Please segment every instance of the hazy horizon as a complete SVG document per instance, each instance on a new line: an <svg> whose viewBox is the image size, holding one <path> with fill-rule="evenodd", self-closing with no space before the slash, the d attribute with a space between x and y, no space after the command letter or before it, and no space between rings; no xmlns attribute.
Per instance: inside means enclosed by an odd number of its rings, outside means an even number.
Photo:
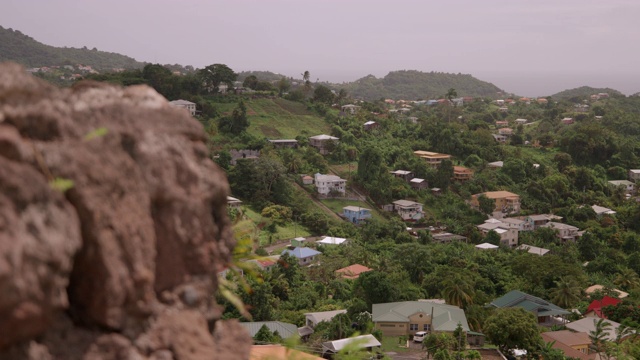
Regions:
<svg viewBox="0 0 640 360"><path fill-rule="evenodd" d="M470 74L479 79L490 82L506 91L525 96L542 96L581 86L610 87L629 95L640 91L640 49L634 45L640 30L640 2L613 0L605 2L590 0L540 0L534 3L502 0L453 0L446 3L431 3L419 1L353 0L215 0L115 0L107 2L76 0L3 0L0 4L0 25L18 30L45 44L56 46L87 47L131 56L137 60L153 63L191 65L200 68L213 63L224 63L236 71L267 70L295 77L308 69L312 79L337 83L356 80L370 73L379 78L394 70L412 70Z"/></svg>

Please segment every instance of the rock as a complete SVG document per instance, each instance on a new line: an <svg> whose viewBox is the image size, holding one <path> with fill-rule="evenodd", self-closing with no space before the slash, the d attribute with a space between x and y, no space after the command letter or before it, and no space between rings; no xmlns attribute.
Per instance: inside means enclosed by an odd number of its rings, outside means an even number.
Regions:
<svg viewBox="0 0 640 360"><path fill-rule="evenodd" d="M226 197L229 191L225 175L209 158L202 126L185 112L170 107L164 98L145 85L123 88L95 82L80 83L70 89L59 89L29 75L18 65L0 63L0 241L0 319L0 355L22 349L38 335L37 350L41 343L54 359L113 358L135 359L158 358L193 359L210 358L220 346L220 338L237 349L250 344L219 334L216 341L207 331L207 322L215 322L220 314L213 297L217 284L217 273L230 260L234 242L226 212ZM229 335L234 333L234 325L230 325Z"/></svg>

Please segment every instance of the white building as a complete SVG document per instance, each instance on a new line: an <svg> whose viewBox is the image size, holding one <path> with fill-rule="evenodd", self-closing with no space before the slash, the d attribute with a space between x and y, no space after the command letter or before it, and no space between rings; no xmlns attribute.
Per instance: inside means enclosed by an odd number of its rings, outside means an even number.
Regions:
<svg viewBox="0 0 640 360"><path fill-rule="evenodd" d="M404 221L416 221L423 218L424 214L422 204L413 201L405 200L398 200L393 202L394 211L396 211Z"/></svg>
<svg viewBox="0 0 640 360"><path fill-rule="evenodd" d="M315 185L319 194L324 195L328 195L332 192L336 192L340 194L344 195L346 190L346 184L347 180L343 179L338 176L334 175L322 175L324 174L316 174L314 179Z"/></svg>
<svg viewBox="0 0 640 360"><path fill-rule="evenodd" d="M169 104L174 107L183 108L187 110L190 114L191 116L195 116L196 112L196 104L192 102L180 99L181 100L178 100L170 101Z"/></svg>

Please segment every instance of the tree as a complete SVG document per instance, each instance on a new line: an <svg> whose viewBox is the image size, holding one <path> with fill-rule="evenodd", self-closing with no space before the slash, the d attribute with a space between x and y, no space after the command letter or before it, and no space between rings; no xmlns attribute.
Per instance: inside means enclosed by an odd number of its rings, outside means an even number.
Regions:
<svg viewBox="0 0 640 360"><path fill-rule="evenodd" d="M246 130L249 126L249 122L246 113L246 107L243 100L240 100L237 107L233 111L231 117L227 116L220 119L218 123L218 127L220 131L237 135Z"/></svg>
<svg viewBox="0 0 640 360"><path fill-rule="evenodd" d="M328 104L332 104L335 98L335 96L329 88L323 85L320 85L315 88L313 97L313 101L316 102Z"/></svg>
<svg viewBox="0 0 640 360"><path fill-rule="evenodd" d="M500 246L501 242L501 239L499 234L494 230L490 230L485 237L484 241L488 243L493 245Z"/></svg>
<svg viewBox="0 0 640 360"><path fill-rule="evenodd" d="M458 96L457 92L454 88L450 88L447 92L445 96L449 101L450 102L452 102L452 99L456 98Z"/></svg>
<svg viewBox="0 0 640 360"><path fill-rule="evenodd" d="M486 319L483 329L489 340L494 344L504 353L516 348L534 352L542 340L539 334L537 320L533 313L527 311L522 308L516 307L514 308L508 308L496 309L493 314Z"/></svg>
<svg viewBox="0 0 640 360"><path fill-rule="evenodd" d="M571 278L567 277L563 277L558 280L554 282L556 286L551 292L552 301L559 306L565 308L569 308L573 306L578 303L581 299L581 288Z"/></svg>
<svg viewBox="0 0 640 360"><path fill-rule="evenodd" d="M443 287L442 294L447 304L455 305L461 308L468 304L473 303L473 286L467 279L460 276L456 276L452 277L449 277L443 281L442 285Z"/></svg>
<svg viewBox="0 0 640 360"><path fill-rule="evenodd" d="M259 81L255 75L250 75L246 77L243 83L243 87L249 88L253 90L256 90Z"/></svg>
<svg viewBox="0 0 640 360"><path fill-rule="evenodd" d="M219 87L222 83L226 84L230 87L232 87L234 82L237 78L237 74L230 68L224 64L214 64L206 67L198 71L198 75L201 77L205 91L215 93L219 92Z"/></svg>
<svg viewBox="0 0 640 360"><path fill-rule="evenodd" d="M495 201L496 200L488 198L486 195L482 194L478 196L478 198L479 208L482 213L485 214L489 215L493 213L495 209Z"/></svg>
<svg viewBox="0 0 640 360"><path fill-rule="evenodd" d="M611 327L611 323L610 323L603 318L598 319L600 320L594 320L595 329L589 332L589 336L591 340L593 345L598 353L602 352L605 350L607 339L608 333Z"/></svg>
<svg viewBox="0 0 640 360"><path fill-rule="evenodd" d="M618 274L614 280L614 284L621 287L624 290L632 290L638 288L640 285L640 279L637 273L633 270L629 268L623 268L619 274Z"/></svg>
<svg viewBox="0 0 640 360"><path fill-rule="evenodd" d="M273 334L266 325L262 325L262 326L253 338L256 343L261 345L274 343L274 336Z"/></svg>
<svg viewBox="0 0 640 360"><path fill-rule="evenodd" d="M289 91L291 85L290 84L288 80L284 77L282 77L278 83L278 84L279 95L281 96L285 93Z"/></svg>

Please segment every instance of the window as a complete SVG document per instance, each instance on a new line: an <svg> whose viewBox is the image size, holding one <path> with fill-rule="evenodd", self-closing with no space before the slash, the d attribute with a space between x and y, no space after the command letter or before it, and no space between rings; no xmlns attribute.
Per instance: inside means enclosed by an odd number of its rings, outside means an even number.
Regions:
<svg viewBox="0 0 640 360"><path fill-rule="evenodd" d="M410 329L408 330L413 331L417 331L418 329L418 324L410 324Z"/></svg>
<svg viewBox="0 0 640 360"><path fill-rule="evenodd" d="M423 330L426 331L430 331L430 324L424 324L423 326Z"/></svg>

